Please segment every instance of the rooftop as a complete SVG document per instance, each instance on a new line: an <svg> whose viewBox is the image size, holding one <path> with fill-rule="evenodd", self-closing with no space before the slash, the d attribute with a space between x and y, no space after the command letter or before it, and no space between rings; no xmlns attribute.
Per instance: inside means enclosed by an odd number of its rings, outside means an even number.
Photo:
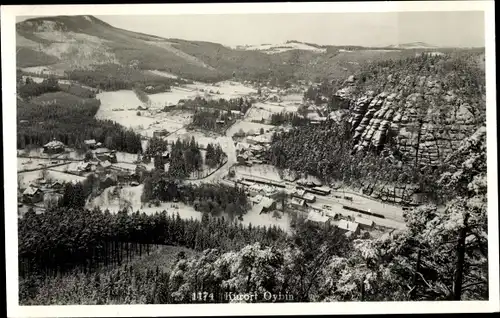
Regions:
<svg viewBox="0 0 500 318"><path fill-rule="evenodd" d="M315 196L313 194L309 193L305 193L303 196L304 199L309 200L314 200L315 198Z"/></svg>
<svg viewBox="0 0 500 318"><path fill-rule="evenodd" d="M106 168L111 166L111 163L107 160L103 161L101 161L100 164L102 167Z"/></svg>
<svg viewBox="0 0 500 318"><path fill-rule="evenodd" d="M257 195L253 197L250 200L255 203L260 203L262 199L262 195Z"/></svg>
<svg viewBox="0 0 500 318"><path fill-rule="evenodd" d="M312 221L316 222L325 223L329 220L329 217L321 215L322 214L312 211L308 213L307 219L308 221Z"/></svg>
<svg viewBox="0 0 500 318"><path fill-rule="evenodd" d="M358 229L359 224L355 222L352 222L344 220L340 220L337 226L342 229L349 231L354 232Z"/></svg>
<svg viewBox="0 0 500 318"><path fill-rule="evenodd" d="M292 204L303 206L305 204L305 200L294 197L292 197L291 200L290 200Z"/></svg>
<svg viewBox="0 0 500 318"><path fill-rule="evenodd" d="M42 191L38 188L36 188L32 186L27 187L23 193L23 195L33 195L37 193L38 191Z"/></svg>
<svg viewBox="0 0 500 318"><path fill-rule="evenodd" d="M374 222L374 221L369 219L360 217L356 217L355 220L355 222L361 224L369 226L373 226Z"/></svg>
<svg viewBox="0 0 500 318"><path fill-rule="evenodd" d="M51 148L57 148L64 147L64 144L62 142L55 140L52 141L44 145L44 147Z"/></svg>
<svg viewBox="0 0 500 318"><path fill-rule="evenodd" d="M272 203L274 202L271 198L264 196L263 195L261 202L260 202L263 206L263 207L267 208L271 207Z"/></svg>

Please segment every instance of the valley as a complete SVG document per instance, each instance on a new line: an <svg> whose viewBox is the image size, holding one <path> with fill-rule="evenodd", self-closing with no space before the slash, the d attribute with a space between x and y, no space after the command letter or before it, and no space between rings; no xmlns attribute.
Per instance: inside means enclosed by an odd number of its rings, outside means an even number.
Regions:
<svg viewBox="0 0 500 318"><path fill-rule="evenodd" d="M292 289L299 301L384 300L432 300L452 297L442 292L432 292L420 282L417 296L406 290L415 266L439 267L426 277L430 284L451 286L455 247L447 238L459 235L463 222L471 217L467 262L478 265L464 275L472 287L459 296L465 299L483 299L484 289L486 218L486 106L483 49L446 49L419 42L380 47L318 45L297 41L275 44L229 47L215 43L161 38L119 29L91 16L33 18L17 23L17 167L19 254L21 304L72 303L87 283L86 276L99 282L102 268L102 287L99 296L85 293L85 303L188 303L190 294L204 279L213 294L248 288L234 282L239 278L263 290L269 286L227 265L249 259L253 269L245 268L243 272L261 271L270 285ZM121 295L114 282L126 273L125 285L136 275L152 286L134 282L135 294ZM56 292L53 299L44 293L69 279L68 298ZM62 240L59 245L47 239L49 231ZM291 282L289 286L274 280L275 275ZM357 288L367 280L372 289ZM35 274L53 278L35 281Z"/></svg>

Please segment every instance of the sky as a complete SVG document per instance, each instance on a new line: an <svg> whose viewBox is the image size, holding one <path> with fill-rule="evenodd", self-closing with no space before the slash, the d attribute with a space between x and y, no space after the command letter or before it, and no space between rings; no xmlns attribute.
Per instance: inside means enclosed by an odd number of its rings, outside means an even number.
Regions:
<svg viewBox="0 0 500 318"><path fill-rule="evenodd" d="M288 40L295 40L326 45L350 45L383 46L413 42L423 42L440 47L481 47L485 46L484 23L484 13L480 11L447 11L443 12L386 12L364 13L308 13L272 14L184 15L150 15L146 16L132 15L95 16L116 27L163 37L215 42L230 46L249 44L282 43Z"/></svg>

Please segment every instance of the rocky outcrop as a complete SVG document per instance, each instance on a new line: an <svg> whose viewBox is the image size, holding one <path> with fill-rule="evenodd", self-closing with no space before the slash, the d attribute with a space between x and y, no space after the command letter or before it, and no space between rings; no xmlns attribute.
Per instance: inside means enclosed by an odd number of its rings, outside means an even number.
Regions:
<svg viewBox="0 0 500 318"><path fill-rule="evenodd" d="M450 90L445 90L442 82L434 76L407 76L397 84L392 74L385 79L392 89L382 90L379 94L369 90L356 97L354 93L356 83L352 82L352 78L346 82L346 86L335 93L337 97L349 100L350 106L349 119L352 128L356 151L372 149L381 149L390 139L406 160L413 161L422 165L437 165L449 155L453 150L457 149L461 141L472 134L480 123L480 119L475 117L474 111L482 108L475 105L471 105L459 97L460 93Z"/></svg>

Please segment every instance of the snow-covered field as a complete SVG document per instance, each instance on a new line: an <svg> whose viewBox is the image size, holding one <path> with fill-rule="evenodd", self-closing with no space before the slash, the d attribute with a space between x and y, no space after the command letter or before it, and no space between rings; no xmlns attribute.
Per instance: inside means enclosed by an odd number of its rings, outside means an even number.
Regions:
<svg viewBox="0 0 500 318"><path fill-rule="evenodd" d="M210 91L218 92L221 94L215 94L211 97L219 99L220 98L227 99L243 97L253 93L257 93L256 89L250 86L238 82L226 81L222 81L224 82L219 82L213 85L197 82L186 86L190 88L197 89L202 89Z"/></svg>
<svg viewBox="0 0 500 318"><path fill-rule="evenodd" d="M251 122L246 120L244 121L239 121L237 122L226 131L226 135L228 136L232 136L236 133L240 131L240 129L245 133L259 133L261 128L263 128L265 132L269 131L275 128L275 126L264 124Z"/></svg>
<svg viewBox="0 0 500 318"><path fill-rule="evenodd" d="M29 67L21 68L21 70L25 71L25 72L41 74L41 73L57 75L58 73L58 72L49 66L32 66L34 67Z"/></svg>
<svg viewBox="0 0 500 318"><path fill-rule="evenodd" d="M270 120L272 114L276 113L287 112L295 112L298 110L298 106L293 102L288 102L277 104L279 103L266 103L258 102L260 103L255 103L253 107L249 110L245 116L245 121L260 120Z"/></svg>
<svg viewBox="0 0 500 318"><path fill-rule="evenodd" d="M70 148L65 148L65 152L56 154L49 154L45 153L43 148L39 147L36 148L17 150L17 156L27 156L45 158L54 160L69 159L80 160L84 158L84 153L80 154Z"/></svg>
<svg viewBox="0 0 500 318"><path fill-rule="evenodd" d="M191 114L187 112L174 110L168 113L159 112L157 113L152 113L148 111L139 111L141 115L137 115L137 107L142 104L138 99L133 91L129 90L123 90L115 92L104 92L97 95L101 101L101 105L96 115L96 119L106 119L114 121L122 125L133 129L144 136L152 137L154 130L165 129L170 132L181 128L190 122Z"/></svg>
<svg viewBox="0 0 500 318"><path fill-rule="evenodd" d="M197 96L204 96L196 91L190 88L189 89L178 87L172 87L171 90L172 91L153 94L148 95L150 99L152 108L156 108L161 109L166 106L178 105L179 100L184 99L193 99Z"/></svg>
<svg viewBox="0 0 500 318"><path fill-rule="evenodd" d="M133 154L124 152L116 152L116 157L118 162L132 163L137 160L137 154Z"/></svg>
<svg viewBox="0 0 500 318"><path fill-rule="evenodd" d="M289 214L278 211L280 217L278 218L273 217L273 212L259 214L259 211L257 209L257 205L255 205L243 216L243 220L239 222L245 225L252 224L252 226L273 226L273 225L281 227L283 230L288 231L290 230L290 219Z"/></svg>
<svg viewBox="0 0 500 318"><path fill-rule="evenodd" d="M97 95L97 97L101 102L99 109L95 116L97 119L110 120L114 121L126 127L136 129L140 126L147 127L155 121L154 119L143 116L137 116L137 107L143 104L132 90L121 90L120 91L110 92L103 92ZM121 109L118 112L117 109ZM133 110L127 110L129 109L135 109Z"/></svg>
<svg viewBox="0 0 500 318"><path fill-rule="evenodd" d="M292 102L301 103L303 99L303 94L299 94L295 93L297 94L290 94L283 96L281 96L282 101L285 102Z"/></svg>
<svg viewBox="0 0 500 318"><path fill-rule="evenodd" d="M68 174L61 171L47 170L47 178L55 181L66 182L70 182L74 180L77 181L83 181L86 177ZM38 171L35 171L22 173L18 173L18 181L20 182L19 186L22 188L26 188L29 184L33 182L42 176L42 170Z"/></svg>
<svg viewBox="0 0 500 318"><path fill-rule="evenodd" d="M202 213L195 211L193 207L180 203L173 203L167 202L161 203L159 207L153 206L149 207L149 204L143 204L140 199L144 185L140 185L136 187L125 187L119 190L120 198L111 198L109 193L113 191L115 187L111 187L104 190L102 194L87 203L86 208L100 207L102 210L109 209L110 212L115 213L122 209L127 207L132 211L139 211L148 214L152 214L158 211L159 212L166 210L168 214L173 215L179 213L180 217L184 219L201 219ZM274 218L272 213L264 214L259 214L255 206L243 216L242 224L246 225L250 224L257 226L269 226L276 225L286 230L289 230L289 219L288 214L283 215L280 211L280 218Z"/></svg>
<svg viewBox="0 0 500 318"><path fill-rule="evenodd" d="M274 166L265 164L258 165L254 165L250 167L244 166L236 166L234 169L237 177L250 177L250 176L259 178L263 178L275 181L282 181L282 180L279 174L279 169Z"/></svg>
<svg viewBox="0 0 500 318"><path fill-rule="evenodd" d="M214 135L213 137L209 136L208 137L206 133L200 131L192 130L189 131L184 128L183 128L165 138L165 140L169 141L170 142L174 142L179 138L182 140L191 140L192 137L196 138L195 139L201 147L206 147L209 143L216 144L218 143L217 139L218 137Z"/></svg>
<svg viewBox="0 0 500 318"><path fill-rule="evenodd" d="M135 187L124 187L119 190L119 197L111 197L110 193L116 188L114 187L110 187L104 190L102 194L87 203L85 208L91 208L98 207L103 210L107 209L111 212L115 213L120 210L128 207L132 211L139 211L144 212L147 214L153 214L158 211L159 212L166 210L168 214L174 215L178 212L181 218L186 219L201 219L202 215L201 213L194 210L195 209L182 203L163 203L158 207L152 205L150 208L148 204L143 204L140 200L143 189L143 184Z"/></svg>
<svg viewBox="0 0 500 318"><path fill-rule="evenodd" d="M278 43L276 44L263 44L257 45L237 46L236 49L251 50L256 50L261 51L268 54L274 54L284 52L291 50L305 50L314 52L319 53L325 53L326 49L317 47L303 43Z"/></svg>
<svg viewBox="0 0 500 318"><path fill-rule="evenodd" d="M255 89L237 82L224 81L214 84L210 84L198 82L191 84L184 85L180 87L172 87L171 91L149 95L151 102L153 108L162 108L166 106L177 105L180 99L193 99L197 97L202 97L208 99L227 99L243 97L252 93L256 93Z"/></svg>
<svg viewBox="0 0 500 318"><path fill-rule="evenodd" d="M156 75L164 76L164 77L177 79L178 77L178 76L172 73L167 72L163 71L155 70L150 70L148 71Z"/></svg>
<svg viewBox="0 0 500 318"><path fill-rule="evenodd" d="M17 158L17 167L18 171L36 169L40 169L44 167L45 166L49 166L54 164L53 161L55 161L59 162L59 161L51 159L39 159L21 158Z"/></svg>
<svg viewBox="0 0 500 318"><path fill-rule="evenodd" d="M25 81L28 77L32 79L35 83L42 83L44 79L44 78L39 77L27 76L22 76L23 81Z"/></svg>

